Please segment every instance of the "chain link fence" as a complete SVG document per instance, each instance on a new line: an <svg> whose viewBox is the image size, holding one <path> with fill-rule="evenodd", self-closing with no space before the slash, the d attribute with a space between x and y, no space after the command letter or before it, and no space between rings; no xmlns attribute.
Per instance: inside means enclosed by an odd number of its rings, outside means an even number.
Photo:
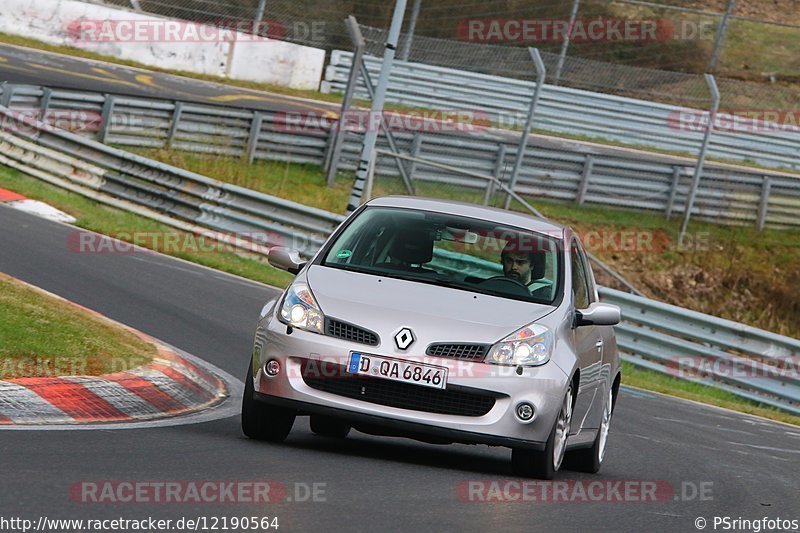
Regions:
<svg viewBox="0 0 800 533"><path fill-rule="evenodd" d="M401 55L411 62L528 81L537 79L527 45L538 47L547 71L546 84L698 110L690 132L675 132L688 138L701 139L712 99L703 72L713 67L718 72L736 75L740 79L717 77L722 99L714 142L726 142L724 133L738 129L771 131L798 125L795 109L800 99L800 88L778 83L796 71L800 80L800 54L794 54L794 41L800 49L800 29L788 19L767 21L754 19L753 2L721 0L707 4L685 0L642 1L638 0L533 0L526 3L508 0L409 0L409 10L418 16L406 16L406 30L411 18L417 19L412 33L403 34L397 47ZM91 0L170 17L210 23L260 19L280 23L285 40L331 50L352 50L353 44L343 18L355 14L366 42L365 54L380 57L383 53L393 2L377 3L372 0L328 0L320 3L303 0ZM571 21L573 29L583 24L586 32L590 21L605 21L606 32L618 20L632 20L651 24L651 38L641 38L625 39L601 38L549 39L527 42L508 32L531 20L543 22ZM420 184L420 194L502 203L503 195L495 191L471 190L454 174L451 184ZM411 177L424 163L398 163L383 155L378 162L375 193L407 192L407 184L382 172L386 166L402 166ZM502 179L509 174L513 153L499 154L497 167L484 170ZM404 132L399 143L404 153L419 153L412 132ZM556 180L564 171L564 161L552 161L545 171ZM435 141L425 143L428 157L447 163L446 154L437 154ZM593 165L584 163L579 173L584 184L595 178ZM726 188L724 172L706 186L711 190ZM696 157L702 145L694 140L684 155ZM521 129L524 115L509 123L512 129ZM687 180L679 176L674 179L673 189ZM477 36L470 33L472 22L479 31ZM742 192L744 202L754 193ZM625 122L621 114L610 119ZM628 198L620 191L621 205ZM597 184L602 185L604 177L599 174Z"/></svg>
<svg viewBox="0 0 800 533"><path fill-rule="evenodd" d="M414 35L451 40L468 40L469 36L465 29L468 21L543 21L570 20L574 8L578 30L593 20L614 20L653 21L656 33L646 39L572 39L566 48L570 57L634 66L701 74L711 70L717 75L753 81L778 82L797 82L800 78L800 16L794 2L764 2L760 0L534 0L526 2L507 0L410 0L404 30ZM330 50L349 47L349 40L343 21L351 13L364 25L388 28L393 2L378 3L373 0L231 0L83 0L88 2L112 5L174 18L206 22L263 19L279 23L283 40ZM500 35L492 40L507 46L535 46L543 52L559 54L564 47L562 40L550 38L526 39Z"/></svg>

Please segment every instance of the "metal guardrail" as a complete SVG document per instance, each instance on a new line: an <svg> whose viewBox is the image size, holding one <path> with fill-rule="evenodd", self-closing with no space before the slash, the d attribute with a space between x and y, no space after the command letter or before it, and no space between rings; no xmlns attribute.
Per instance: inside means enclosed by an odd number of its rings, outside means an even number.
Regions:
<svg viewBox="0 0 800 533"><path fill-rule="evenodd" d="M618 345L622 358L639 367L724 390L739 396L800 415L800 341L741 324L607 288L600 288L601 299L622 307L623 322L615 328Z"/></svg>
<svg viewBox="0 0 800 533"><path fill-rule="evenodd" d="M97 128L84 132L99 141L120 146L158 147L243 157L251 161L262 159L323 165L331 137L327 126L304 128L287 122L286 114L158 100L5 84L0 100L14 109L36 109L50 112L82 110L97 119ZM515 189L520 195L600 205L621 206L662 213L668 216L683 214L690 189L695 160L558 139L539 138L527 148ZM800 176L781 172L718 164L706 164L691 216L718 222L780 228L800 227ZM498 129L456 133L394 132L398 151L505 179L516 157L519 135ZM490 194L485 181L410 163L405 167L413 180L470 188ZM339 168L354 171L358 164L362 135L356 131L344 135ZM377 176L400 176L397 159L383 156L376 163ZM380 136L377 148L390 151L386 137Z"/></svg>
<svg viewBox="0 0 800 533"><path fill-rule="evenodd" d="M647 146L662 150L696 154L706 128L691 127L695 122L689 119L681 126L681 113L686 113L695 119L706 118L706 111L552 85L543 85L540 108L537 112L536 127L556 133L594 137L635 146ZM495 121L520 128L535 86L534 82L418 63L398 61L393 67L386 102L414 107L485 112ZM800 128L781 128L774 124L737 117L734 124L725 124L731 131L715 131L709 150L709 157L726 160L757 164L771 168L800 170ZM344 92L352 62L352 51L334 50L322 84L322 92ZM374 76L381 70L381 59L373 56L363 56L368 70ZM362 80L356 91L356 97L367 98L368 92Z"/></svg>
<svg viewBox="0 0 800 533"><path fill-rule="evenodd" d="M298 249L306 256L312 255L331 232L344 220L343 216L219 181L117 149L52 127L0 107L0 118L6 131L0 132L0 147L4 162L20 170L33 169L36 176L58 185L68 185L76 192L89 195L102 194L174 219L227 234L243 235L248 240L263 246L288 245Z"/></svg>
<svg viewBox="0 0 800 533"><path fill-rule="evenodd" d="M57 130L33 119L22 117L0 106L0 118L7 131L9 125L16 124L15 134L0 130L0 163L14 167L34 177L72 191L161 221L187 231L207 232L242 249L263 253L263 244L296 246L305 242L305 255L311 255L342 220L341 216L226 184L107 146L74 134ZM800 382L796 374L800 341L603 287L601 293L603 300L621 305L624 322L617 328L619 345L623 358L638 366L672 375L681 379L697 380L697 365L702 383L796 414L800 412ZM741 371L758 372L757 378L741 377ZM684 360L691 357L698 364L693 367ZM680 372L688 366L689 377ZM266 228L267 238L259 241Z"/></svg>

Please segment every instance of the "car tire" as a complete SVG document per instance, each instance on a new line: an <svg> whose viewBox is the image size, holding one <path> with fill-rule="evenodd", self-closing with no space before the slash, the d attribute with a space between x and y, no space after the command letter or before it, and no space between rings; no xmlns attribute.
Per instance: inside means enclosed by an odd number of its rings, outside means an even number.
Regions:
<svg viewBox="0 0 800 533"><path fill-rule="evenodd" d="M338 419L320 415L310 415L310 427L312 432L320 436L338 439L345 439L351 430L351 426L343 421Z"/></svg>
<svg viewBox="0 0 800 533"><path fill-rule="evenodd" d="M573 408L573 400L572 387L570 386L566 392L560 409L547 440L545 449L540 451L521 448L512 448L512 470L515 475L546 480L551 480L562 464L566 448L566 442L569 432Z"/></svg>
<svg viewBox="0 0 800 533"><path fill-rule="evenodd" d="M573 471L589 473L597 473L601 468L607 448L607 440L610 428L610 423L613 415L614 397L613 389L610 389L603 407L603 417L595 439L591 448L580 449L567 452L564 461L564 468Z"/></svg>
<svg viewBox="0 0 800 533"><path fill-rule="evenodd" d="M242 431L248 437L252 439L271 442L283 442L291 431L296 416L294 412L283 408L262 403L254 399L253 373L251 360L246 379L242 403L241 420Z"/></svg>

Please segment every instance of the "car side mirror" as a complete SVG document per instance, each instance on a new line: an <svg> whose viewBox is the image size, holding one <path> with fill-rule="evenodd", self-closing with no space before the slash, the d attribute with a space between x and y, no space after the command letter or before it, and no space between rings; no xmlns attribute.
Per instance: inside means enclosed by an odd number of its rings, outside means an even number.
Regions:
<svg viewBox="0 0 800 533"><path fill-rule="evenodd" d="M269 250L267 257L269 264L275 267L289 272L293 274L298 274L303 267L305 266L306 262L302 260L298 251L297 250L284 247L274 247Z"/></svg>
<svg viewBox="0 0 800 533"><path fill-rule="evenodd" d="M621 320L621 312L618 306L611 304L595 302L586 309L582 310L577 310L575 323L577 327L593 325L600 326L613 326L619 324Z"/></svg>

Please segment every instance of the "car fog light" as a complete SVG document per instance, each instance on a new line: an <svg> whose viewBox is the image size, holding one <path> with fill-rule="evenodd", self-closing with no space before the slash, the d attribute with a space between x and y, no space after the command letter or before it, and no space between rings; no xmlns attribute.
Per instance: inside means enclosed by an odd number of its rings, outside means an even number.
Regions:
<svg viewBox="0 0 800 533"><path fill-rule="evenodd" d="M531 420L534 415L534 409L532 405L528 403L520 403L516 408L516 414L519 419L526 422Z"/></svg>
<svg viewBox="0 0 800 533"><path fill-rule="evenodd" d="M276 360L270 360L265 366L265 371L268 375L273 377L277 375L280 371L280 363Z"/></svg>

